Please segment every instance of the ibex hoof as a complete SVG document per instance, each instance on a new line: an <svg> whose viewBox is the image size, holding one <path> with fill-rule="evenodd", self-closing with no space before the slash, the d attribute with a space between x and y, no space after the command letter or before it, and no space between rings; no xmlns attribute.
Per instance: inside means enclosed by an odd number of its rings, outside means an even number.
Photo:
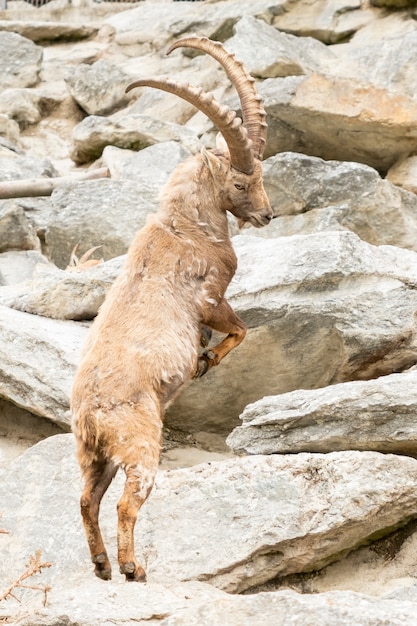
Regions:
<svg viewBox="0 0 417 626"><path fill-rule="evenodd" d="M206 374L208 370L216 364L216 356L214 352L210 350L205 350L200 356L198 360L197 365L196 371L193 378L198 378Z"/></svg>
<svg viewBox="0 0 417 626"><path fill-rule="evenodd" d="M138 565L133 562L128 562L120 566L120 572L125 575L127 581L146 582L146 574L142 567Z"/></svg>
<svg viewBox="0 0 417 626"><path fill-rule="evenodd" d="M208 359L204 357L204 355L198 359L197 366L195 373L193 377L194 378L199 378L206 374L209 369L209 363Z"/></svg>
<svg viewBox="0 0 417 626"><path fill-rule="evenodd" d="M95 575L101 579L104 580L111 580L112 576L111 569L107 568L103 568L99 566L95 566Z"/></svg>
<svg viewBox="0 0 417 626"><path fill-rule="evenodd" d="M92 560L95 565L95 575L103 580L111 580L112 575L111 574L111 567L107 556L104 552L93 556Z"/></svg>

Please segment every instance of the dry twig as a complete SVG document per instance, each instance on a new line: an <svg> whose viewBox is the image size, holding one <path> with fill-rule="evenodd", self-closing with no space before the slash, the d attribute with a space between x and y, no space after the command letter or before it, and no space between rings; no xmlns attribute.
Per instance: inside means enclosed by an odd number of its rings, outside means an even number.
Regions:
<svg viewBox="0 0 417 626"><path fill-rule="evenodd" d="M48 562L41 563L41 551L37 550L34 556L32 554L29 558L29 561L26 565L26 569L17 580L16 580L2 593L0 593L0 601L11 597L20 602L19 598L14 594L14 590L18 588L27 588L42 591L44 596L43 605L46 606L47 597L47 593L51 588L47 585L42 586L40 585L31 585L23 584L25 580L38 573L42 573L42 569L51 567L52 563Z"/></svg>

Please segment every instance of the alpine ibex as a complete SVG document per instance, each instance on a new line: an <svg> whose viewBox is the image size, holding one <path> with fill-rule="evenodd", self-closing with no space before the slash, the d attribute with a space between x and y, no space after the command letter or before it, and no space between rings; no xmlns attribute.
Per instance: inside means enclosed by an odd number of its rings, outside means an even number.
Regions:
<svg viewBox="0 0 417 626"><path fill-rule="evenodd" d="M194 47L209 54L221 63L238 92L241 102L243 124L228 107L221 105L212 95L189 85L165 80L140 80L127 87L150 86L173 93L185 99L207 115L224 137L225 147L221 150L205 150L178 166L162 193L159 209L136 235L130 247L124 267L111 288L93 324L74 383L71 401L74 431L78 447L78 458L85 484L80 503L83 522L96 575L103 579L111 579L111 567L98 525L99 503L118 469L122 467L126 475L124 492L118 504L118 559L120 570L128 580L145 581L145 572L134 556L134 528L138 512L152 489L160 457L163 412L188 380L199 377L218 364L245 337L246 327L223 297L236 269L237 260L230 241L226 211L230 211L242 224L246 222L258 227L268 224L273 216L263 187L261 162L266 136L265 113L253 79L239 62L218 43L194 36L177 41L168 52L182 46ZM219 344L199 353L205 326L227 335Z"/></svg>

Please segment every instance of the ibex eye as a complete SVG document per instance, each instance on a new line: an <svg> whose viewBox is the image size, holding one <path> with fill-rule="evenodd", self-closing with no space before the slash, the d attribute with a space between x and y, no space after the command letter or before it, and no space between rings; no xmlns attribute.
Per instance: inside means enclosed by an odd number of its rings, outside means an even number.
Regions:
<svg viewBox="0 0 417 626"><path fill-rule="evenodd" d="M245 187L244 186L239 184L235 184L235 188L238 190L243 190L241 191L245 190Z"/></svg>

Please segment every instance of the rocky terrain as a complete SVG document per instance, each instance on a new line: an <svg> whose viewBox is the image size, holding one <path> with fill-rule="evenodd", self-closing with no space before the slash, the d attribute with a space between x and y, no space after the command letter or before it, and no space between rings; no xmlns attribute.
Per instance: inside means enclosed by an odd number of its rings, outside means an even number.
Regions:
<svg viewBox="0 0 417 626"><path fill-rule="evenodd" d="M55 0L40 8L15 0L0 15L0 361L0 623L24 626L103 626L133 624L166 626L415 625L417 602L417 13L413 0L205 0L200 2L144 0L133 4L71 0ZM162 462L154 490L141 511L136 530L137 553L148 573L147 584L125 583L117 572L108 583L94 578L78 509L81 485L70 428L69 393L88 328L119 270L134 234L157 207L159 193L177 164L201 148L214 145L216 130L204 115L174 96L144 87L125 94L125 86L139 77L168 76L213 91L217 98L238 110L238 100L223 70L209 57L179 50L166 57L168 44L190 32L220 40L241 59L255 78L267 112L268 132L263 175L275 216L268 228L239 230L233 219L229 222L240 267L228 291L228 300L250 328L246 339L218 369L188 386L167 413ZM102 505L102 526L112 560L116 557L116 505L123 477L118 475ZM31 192L7 198L10 180L22 187L29 178ZM52 195L36 196L33 188L52 183ZM79 262L92 247L94 263Z"/></svg>

